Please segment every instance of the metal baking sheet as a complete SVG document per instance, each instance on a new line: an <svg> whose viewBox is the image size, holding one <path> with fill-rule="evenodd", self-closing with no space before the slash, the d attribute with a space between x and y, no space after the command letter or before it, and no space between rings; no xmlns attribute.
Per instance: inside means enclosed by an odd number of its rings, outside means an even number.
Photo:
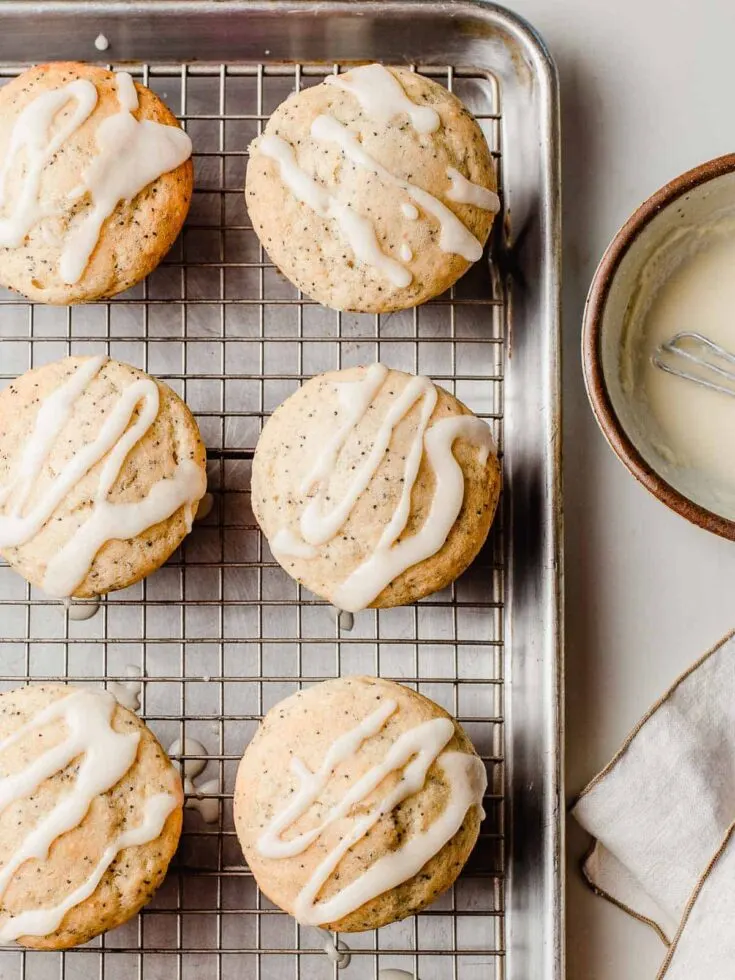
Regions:
<svg viewBox="0 0 735 980"><path fill-rule="evenodd" d="M170 256L146 283L109 302L67 309L34 306L0 291L0 385L29 367L72 353L107 352L164 378L184 396L198 417L207 443L214 508L166 567L135 588L109 596L94 619L71 623L60 608L0 566L0 685L52 678L81 683L124 680L128 664L144 671L142 713L166 746L185 734L202 742L209 753L205 777L221 779L220 821L210 826L188 810L182 846L165 885L141 917L83 948L62 954L0 950L0 979L94 978L325 978L335 973L313 930L301 929L258 894L233 833L231 797L237 762L263 711L299 686L339 674L373 671L415 686L459 716L489 765L488 816L476 852L456 886L423 914L380 931L347 937L354 954L345 979L376 978L378 970L398 966L425 980L563 978L560 446L559 417L559 184L557 84L552 60L531 28L504 10L481 2L146 2L5 2L0 5L0 84L34 61L111 59L164 96L194 139L197 187L187 227ZM413 65L453 89L477 115L496 159L503 205L487 258L449 293L416 310L382 316L339 315L304 299L270 267L248 223L242 192L247 146L285 95L351 63L372 60ZM412 607L360 614L352 631L340 630L328 607L297 587L275 564L253 521L248 495L250 458L264 417L306 377L323 370L376 359L398 368L430 374L490 421L503 451L504 503L488 547L455 586ZM111 41L104 57L93 46L99 32Z"/></svg>

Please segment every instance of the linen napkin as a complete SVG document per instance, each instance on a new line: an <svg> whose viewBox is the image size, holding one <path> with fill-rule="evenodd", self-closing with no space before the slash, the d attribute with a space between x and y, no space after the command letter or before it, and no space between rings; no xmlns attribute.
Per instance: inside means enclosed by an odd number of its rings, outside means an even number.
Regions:
<svg viewBox="0 0 735 980"><path fill-rule="evenodd" d="M594 890L654 928L669 948L659 974L660 980L732 980L735 973L735 712L735 631L695 663L646 714L608 766L583 791L572 814L596 840L582 870Z"/></svg>

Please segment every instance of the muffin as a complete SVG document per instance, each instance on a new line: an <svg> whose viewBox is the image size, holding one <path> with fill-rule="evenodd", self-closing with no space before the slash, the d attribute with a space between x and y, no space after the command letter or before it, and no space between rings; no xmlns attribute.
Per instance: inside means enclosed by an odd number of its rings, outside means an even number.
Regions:
<svg viewBox="0 0 735 980"><path fill-rule="evenodd" d="M485 768L459 724L434 702L394 682L366 676L327 681L293 695L270 710L244 755L238 771L234 801L235 826L248 863L263 893L303 924L350 932L377 928L420 911L455 881L477 840L482 815L482 799L487 783Z"/></svg>
<svg viewBox="0 0 735 980"><path fill-rule="evenodd" d="M447 586L467 568L486 539L495 512L500 489L500 469L490 428L453 396L430 381L376 364L329 373L312 378L277 408L265 426L257 444L252 473L252 508L276 560L301 584L345 611L407 604Z"/></svg>
<svg viewBox="0 0 735 980"><path fill-rule="evenodd" d="M166 385L131 366L100 356L67 358L24 373L0 393L0 554L27 580L53 596L91 597L127 587L159 567L173 552L191 528L199 501L206 491L206 453L195 420L182 400Z"/></svg>
<svg viewBox="0 0 735 980"><path fill-rule="evenodd" d="M134 82L129 74L84 64L63 62L34 66L0 89L0 283L36 301L53 304L73 304L112 296L142 280L155 268L174 243L188 212L193 188L192 143L171 112L151 90Z"/></svg>
<svg viewBox="0 0 735 980"><path fill-rule="evenodd" d="M71 948L125 922L147 903L162 880L179 841L182 823L183 796L180 778L153 734L136 715L119 705L108 692L52 685L24 687L0 695L0 943L17 941L24 946L47 950Z"/></svg>
<svg viewBox="0 0 735 980"><path fill-rule="evenodd" d="M292 95L273 112L263 134L251 143L246 182L246 201L253 227L272 261L296 287L321 303L339 310L380 313L416 306L450 287L481 254L499 205L493 160L481 130L463 103L436 82L402 68L386 68L375 64L356 68Z"/></svg>

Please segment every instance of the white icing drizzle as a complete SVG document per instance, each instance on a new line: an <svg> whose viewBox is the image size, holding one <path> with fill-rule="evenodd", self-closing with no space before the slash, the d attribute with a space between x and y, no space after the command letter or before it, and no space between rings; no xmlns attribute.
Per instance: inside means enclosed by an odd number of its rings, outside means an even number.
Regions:
<svg viewBox="0 0 735 980"><path fill-rule="evenodd" d="M333 607L335 611L336 621L339 628L341 630L349 632L354 628L354 613L347 611L338 609L337 607Z"/></svg>
<svg viewBox="0 0 735 980"><path fill-rule="evenodd" d="M135 85L129 73L119 71L116 75L120 111L103 119L95 133L98 152L82 176L82 184L75 195L79 197L89 193L92 206L77 225L73 226L68 234L60 262L61 278L68 284L76 283L81 277L97 244L104 223L121 201L131 201L147 186L163 174L174 170L190 158L192 148L191 139L177 126L171 126L145 119L139 121L132 115L139 107Z"/></svg>
<svg viewBox="0 0 735 980"><path fill-rule="evenodd" d="M411 261L413 257L413 253L410 247L407 243L403 243L400 245L399 252L400 256L403 261L407 262Z"/></svg>
<svg viewBox="0 0 735 980"><path fill-rule="evenodd" d="M68 597L63 600L63 607L70 621L85 621L90 619L95 616L99 609L101 604L99 598L85 601L73 600Z"/></svg>
<svg viewBox="0 0 735 980"><path fill-rule="evenodd" d="M107 688L119 703L124 707L132 711L137 711L140 707L140 701L142 690L142 669L135 665L129 664L123 669L129 680L121 682L112 681L108 682Z"/></svg>
<svg viewBox="0 0 735 980"><path fill-rule="evenodd" d="M275 535L272 541L268 542L274 555L279 555L283 557L295 557L305 559L309 559L314 557L318 554L318 550L301 539L289 528L281 528Z"/></svg>
<svg viewBox="0 0 735 980"><path fill-rule="evenodd" d="M446 193L447 198L455 202L472 204L482 209L496 213L500 210L500 201L498 195L493 191L469 180L455 168L447 167L447 174L451 184L450 188Z"/></svg>
<svg viewBox="0 0 735 980"><path fill-rule="evenodd" d="M177 126L170 126L149 120L137 121L132 114L140 107L132 76L125 72L118 72L116 78L120 111L103 119L95 132L97 152L82 176L80 185L68 195L67 201L46 206L40 204L39 195L43 170L63 145L89 117L97 105L98 93L94 84L87 79L78 79L58 89L43 93L31 101L15 119L7 154L0 170L0 209L5 203L7 178L15 162L23 153L25 168L18 197L10 214L0 220L0 247L19 248L34 225L46 218L62 216L68 209L68 203L89 194L91 206L78 220L74 220L66 236L59 263L60 276L66 284L74 284L81 278L99 239L103 224L121 201L131 201L149 184L165 173L174 170L191 156L191 139ZM54 118L73 99L76 107L51 136Z"/></svg>
<svg viewBox="0 0 735 980"><path fill-rule="evenodd" d="M356 754L363 743L378 733L397 709L396 701L386 699L375 711L332 743L320 768L312 773L297 756L292 759L292 769L300 783L283 809L277 812L257 841L257 848L264 857L276 859L302 854L335 821L346 817L392 773L402 771L402 776L380 801L366 812L352 818L352 826L319 864L296 898L293 914L301 923L315 926L337 921L371 900L412 877L457 833L473 804L480 809L487 782L484 766L477 756L444 749L454 734L454 723L448 718L436 718L418 725L401 734L391 745L385 757L348 788L338 803L325 813L316 827L285 840L281 836L308 811L328 783L338 765ZM398 848L379 858L356 879L327 900L318 901L319 893L346 853L354 846L385 816L406 799L423 788L429 768L435 763L441 767L449 787L446 807L427 829L409 838Z"/></svg>
<svg viewBox="0 0 735 980"><path fill-rule="evenodd" d="M218 778L213 778L195 785L190 782L184 781L184 790L187 795L186 808L198 811L203 821L207 823L216 823L219 817L220 807L219 799L214 794L221 792Z"/></svg>
<svg viewBox="0 0 735 980"><path fill-rule="evenodd" d="M419 216L419 212L415 205L406 202L401 203L401 210L404 216L409 220L417 220Z"/></svg>
<svg viewBox="0 0 735 980"><path fill-rule="evenodd" d="M108 791L121 780L136 758L140 736L138 731L121 733L112 729L111 720L117 703L111 695L102 691L77 690L46 707L0 743L0 756L27 736L53 721L63 720L68 731L65 739L39 756L17 773L0 778L0 812L14 802L31 794L46 780L67 767L76 759L80 759L72 787L47 814L40 819L0 870L0 900L16 872L29 859L46 860L53 842L79 825L85 817L94 798ZM177 805L176 796L161 794L146 801L144 818L141 826L124 831L108 846L91 874L81 885L53 907L25 911L15 915L0 927L0 941L7 942L24 935L44 936L56 930L68 911L92 894L107 869L122 849L151 841L159 835L167 816Z"/></svg>
<svg viewBox="0 0 735 980"><path fill-rule="evenodd" d="M409 99L399 81L389 70L378 64L372 64L353 69L343 75L332 75L325 78L326 83L341 89L355 96L365 114L378 123L386 124L397 115L404 113L408 115L415 130L421 134L431 134L439 128L441 121L438 112L430 106L418 105Z"/></svg>
<svg viewBox="0 0 735 980"><path fill-rule="evenodd" d="M182 772L184 791L186 797L185 808L199 811L203 820L209 824L218 821L220 805L217 796L220 791L219 779L214 778L195 784L194 780L203 772L207 764L206 758L187 758L180 761L174 760L173 765ZM195 739L186 736L183 743L177 738L168 749L169 756L207 756L207 749Z"/></svg>
<svg viewBox="0 0 735 980"><path fill-rule="evenodd" d="M262 154L277 162L281 178L297 199L309 207L322 218L335 220L342 236L349 245L359 261L380 270L397 286L402 287L411 284L412 276L402 265L381 250L372 223L348 205L342 203L312 178L298 165L293 147L279 136L264 135L257 146Z"/></svg>
<svg viewBox="0 0 735 980"><path fill-rule="evenodd" d="M319 454L300 488L304 495L311 495L301 514L300 532L307 545L318 546L329 542L345 523L360 496L365 492L384 458L395 428L420 399L421 404L416 433L406 458L400 499L372 554L350 574L334 593L335 604L342 610L355 612L369 605L386 586L405 570L439 552L460 512L464 496L464 475L452 452L454 441L461 437L477 446L479 462L484 466L490 453L495 451L494 439L487 424L471 415L451 416L428 426L437 401L437 390L429 378L413 377L392 404L374 436L371 448L340 498L335 500L328 486L340 452L356 426L363 417L387 377L388 369L379 363L371 365L360 381L338 384L338 393L344 412L344 421ZM429 512L419 532L399 541L410 517L411 495L425 451L435 477L435 488ZM295 544L290 553L295 555Z"/></svg>
<svg viewBox="0 0 735 980"><path fill-rule="evenodd" d="M336 940L329 931L314 926L314 930L319 937L320 944L329 961L339 969L343 969L349 966L351 962L351 951L348 945L341 940Z"/></svg>
<svg viewBox="0 0 735 980"><path fill-rule="evenodd" d="M214 506L214 495L208 492L207 491L199 502L195 515L194 520L198 522L206 519L212 511Z"/></svg>
<svg viewBox="0 0 735 980"><path fill-rule="evenodd" d="M106 872L119 853L127 848L145 845L157 839L162 832L166 821L177 805L176 797L169 794L155 794L145 801L143 819L139 825L122 832L107 846L91 874L81 885L53 907L23 911L0 926L0 941L8 942L25 935L45 936L55 931L69 911L92 895Z"/></svg>
<svg viewBox="0 0 735 980"><path fill-rule="evenodd" d="M0 220L0 247L18 248L33 226L44 217L62 212L63 208L43 208L38 199L43 170L54 155L91 114L97 103L98 96L96 87L86 79L78 79L61 88L42 93L25 107L14 122L9 144L0 172L0 209L6 204L6 182L12 167L22 154L25 161L25 171L19 193L10 214ZM77 101L74 110L58 127L54 136L50 135L53 121L59 112L71 101Z"/></svg>
<svg viewBox="0 0 735 980"><path fill-rule="evenodd" d="M340 146L346 157L355 163L375 173L386 182L404 189L421 208L435 217L440 226L439 246L444 252L461 255L468 261L475 261L482 256L482 244L450 209L430 193L391 173L364 149L354 134L336 119L327 115L319 115L311 125L311 136L319 142L333 142Z"/></svg>
<svg viewBox="0 0 735 980"><path fill-rule="evenodd" d="M42 587L49 595L69 596L85 577L98 551L108 540L133 538L173 514L182 506L187 506L186 520L191 524L196 503L205 491L205 477L194 461L186 459L179 462L172 477L158 481L143 499L134 503L110 503L106 498L116 481L129 452L148 430L159 412L159 389L154 379L142 378L125 388L94 440L83 447L67 462L51 483L45 494L27 514L23 514L24 506L64 425L68 422L75 402L108 359L100 355L83 362L70 378L46 398L38 411L32 433L26 443L15 475L10 484L0 488L0 506L13 494L14 499L7 513L0 515L0 547L13 547L25 543L36 535L72 488L93 466L105 457L90 515L63 547L49 558ZM136 407L140 413L131 426Z"/></svg>

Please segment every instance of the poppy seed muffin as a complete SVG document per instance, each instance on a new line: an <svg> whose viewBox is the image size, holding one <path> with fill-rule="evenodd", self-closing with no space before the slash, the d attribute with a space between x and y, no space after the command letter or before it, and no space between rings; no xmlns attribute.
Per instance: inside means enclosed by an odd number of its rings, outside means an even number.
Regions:
<svg viewBox="0 0 735 980"><path fill-rule="evenodd" d="M35 66L0 88L0 283L36 301L53 304L74 304L112 296L140 281L157 266L178 235L190 206L193 184L190 141L171 112L151 90L133 82L129 74L86 64L61 62Z"/></svg>
<svg viewBox="0 0 735 980"><path fill-rule="evenodd" d="M0 392L0 554L27 580L55 596L91 597L127 587L159 567L176 549L190 529L199 502L206 490L206 453L196 422L184 402L166 385L131 366L103 357L70 357L27 372Z"/></svg>
<svg viewBox="0 0 735 980"><path fill-rule="evenodd" d="M180 777L151 731L136 715L119 705L106 691L47 685L20 688L0 695L0 943L15 942L38 949L63 949L87 942L96 935L122 924L148 902L163 879L181 836L183 796Z"/></svg>
<svg viewBox="0 0 735 980"><path fill-rule="evenodd" d="M376 365L331 372L312 378L277 408L265 425L256 448L252 474L252 509L278 563L301 584L340 608L354 612L367 606L384 607L410 603L447 586L468 567L485 541L494 516L500 490L500 469L490 428L450 394L430 380Z"/></svg>
<svg viewBox="0 0 735 980"><path fill-rule="evenodd" d="M258 885L271 900L305 924L351 932L377 928L420 911L455 881L477 840L482 814L482 798L487 782L484 766L459 724L430 699L391 681L366 676L331 680L296 693L271 709L245 752L237 776L233 809L237 834Z"/></svg>
<svg viewBox="0 0 735 980"><path fill-rule="evenodd" d="M380 313L415 306L448 289L480 256L499 206L493 162L484 137L476 121L458 99L434 81L405 69L366 65L289 96L272 114L263 133L251 144L246 183L246 203L256 233L272 261L294 285L319 302L340 310Z"/></svg>

